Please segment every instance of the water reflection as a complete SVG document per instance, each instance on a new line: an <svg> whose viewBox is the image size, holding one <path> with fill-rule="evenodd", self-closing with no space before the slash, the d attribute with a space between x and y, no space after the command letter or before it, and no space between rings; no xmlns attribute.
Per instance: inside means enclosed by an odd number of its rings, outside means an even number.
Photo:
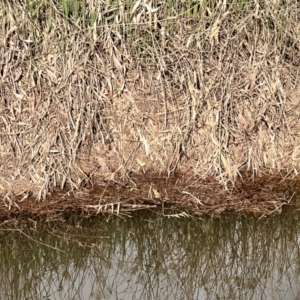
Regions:
<svg viewBox="0 0 300 300"><path fill-rule="evenodd" d="M74 218L66 224L35 224L31 222L21 231L0 231L0 270L1 274L0 299L225 299L296 299L300 297L299 288L299 245L300 229L299 216L287 214L259 220L254 218L233 216L216 219L197 220L184 218L178 219L140 213L133 218L119 219L108 222L99 219L87 220Z"/></svg>

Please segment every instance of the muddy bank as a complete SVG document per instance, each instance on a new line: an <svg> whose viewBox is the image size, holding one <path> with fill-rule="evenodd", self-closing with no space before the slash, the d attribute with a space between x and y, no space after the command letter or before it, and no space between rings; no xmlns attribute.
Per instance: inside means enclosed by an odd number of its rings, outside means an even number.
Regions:
<svg viewBox="0 0 300 300"><path fill-rule="evenodd" d="M64 221L70 214L75 213L87 217L98 215L109 216L123 216L138 210L153 210L167 216L179 217L193 215L199 216L203 215L218 216L225 213L248 213L258 216L280 214L284 205L292 205L295 194L300 192L300 185L295 181L283 181L279 178L260 178L254 180L246 176L246 180L236 182L235 186L225 190L223 185L217 183L213 180L186 182L186 178L175 177L165 178L155 177L133 176L130 180L125 183L115 182L107 182L97 186L91 186L78 190L66 190L54 193L49 193L45 201L37 201L33 196L22 200L21 196L4 200L0 205L0 216L1 220L28 218L43 218L49 221L57 220Z"/></svg>

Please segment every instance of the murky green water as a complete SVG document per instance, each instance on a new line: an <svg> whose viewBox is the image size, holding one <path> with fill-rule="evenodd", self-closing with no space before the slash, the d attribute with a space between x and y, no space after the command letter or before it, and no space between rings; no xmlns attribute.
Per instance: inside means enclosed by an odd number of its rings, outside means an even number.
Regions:
<svg viewBox="0 0 300 300"><path fill-rule="evenodd" d="M123 219L119 218L108 222L100 218L91 220L74 218L65 224L37 224L30 222L20 230L0 230L0 299L300 299L300 229L299 214L286 213L280 216L258 219L247 217L230 216L219 219L210 219L196 220L189 218L169 218L141 213L132 218Z"/></svg>

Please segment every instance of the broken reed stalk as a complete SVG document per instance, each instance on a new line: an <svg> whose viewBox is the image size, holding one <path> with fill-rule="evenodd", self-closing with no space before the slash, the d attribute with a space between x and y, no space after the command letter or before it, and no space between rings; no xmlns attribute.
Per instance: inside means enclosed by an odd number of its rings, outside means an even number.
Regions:
<svg viewBox="0 0 300 300"><path fill-rule="evenodd" d="M161 174L185 174L191 179L213 176L226 186L248 170L256 176L274 174L291 177L299 173L300 148L299 143L299 62L299 41L300 29L298 1L223 1L218 0L196 1L78 1L33 1L7 0L0 3L1 22L0 75L0 193L9 200L14 193L26 198L32 191L39 199L45 198L48 192L68 185L76 189L93 179L126 179L130 174L150 171Z"/></svg>

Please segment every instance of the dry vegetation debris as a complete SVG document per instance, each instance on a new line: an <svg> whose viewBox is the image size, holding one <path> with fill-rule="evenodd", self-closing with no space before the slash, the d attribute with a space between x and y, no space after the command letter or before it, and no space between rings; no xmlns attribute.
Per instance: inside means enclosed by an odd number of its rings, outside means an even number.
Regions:
<svg viewBox="0 0 300 300"><path fill-rule="evenodd" d="M79 190L88 183L101 184L105 180L129 182L132 174L145 174L149 172L166 176L181 174L197 183L211 177L227 189L237 184L248 171L255 177L276 175L285 178L295 178L299 172L300 146L299 100L300 92L299 78L300 20L298 1L193 1L163 2L142 0L133 2L121 1L30 1L13 0L1 2L0 51L0 190L4 203L10 207L16 204L15 198L24 200L32 195L39 200L46 198L47 193L60 189Z"/></svg>

